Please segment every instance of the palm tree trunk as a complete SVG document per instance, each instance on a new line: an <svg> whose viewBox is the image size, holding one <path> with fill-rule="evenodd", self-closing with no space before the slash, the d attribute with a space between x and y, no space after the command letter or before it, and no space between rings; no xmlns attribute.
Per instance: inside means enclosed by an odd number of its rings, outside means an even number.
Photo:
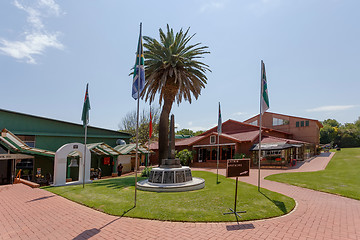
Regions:
<svg viewBox="0 0 360 240"><path fill-rule="evenodd" d="M169 98L164 98L164 103L160 117L159 126L159 160L159 167L162 163L162 160L168 158L168 154L169 142L168 138L169 134L169 116L172 106L173 100Z"/></svg>

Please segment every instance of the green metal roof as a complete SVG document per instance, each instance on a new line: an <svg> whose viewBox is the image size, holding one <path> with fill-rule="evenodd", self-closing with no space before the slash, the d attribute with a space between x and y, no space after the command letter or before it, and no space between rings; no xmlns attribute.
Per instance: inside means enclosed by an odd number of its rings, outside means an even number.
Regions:
<svg viewBox="0 0 360 240"><path fill-rule="evenodd" d="M39 149L30 147L27 145L20 139L12 133L9 131L5 129L3 129L1 133L0 139L5 145L9 150L12 150L16 152L19 152L31 155L38 155L50 157L55 157L55 152Z"/></svg>
<svg viewBox="0 0 360 240"><path fill-rule="evenodd" d="M110 146L105 143L101 142L99 143L94 143L88 144L86 145L89 150L93 153L97 155L104 156L116 156L122 154ZM71 156L78 156L79 154L75 151L69 154Z"/></svg>
<svg viewBox="0 0 360 240"><path fill-rule="evenodd" d="M124 155L136 153L136 144L127 144L123 145L119 145L113 148L122 154ZM138 153L148 154L149 153L153 153L152 151L140 145L138 147Z"/></svg>

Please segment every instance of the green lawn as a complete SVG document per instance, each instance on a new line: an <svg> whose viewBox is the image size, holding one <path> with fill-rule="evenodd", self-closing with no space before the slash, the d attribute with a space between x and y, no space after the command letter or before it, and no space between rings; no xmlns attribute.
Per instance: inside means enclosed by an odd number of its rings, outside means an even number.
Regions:
<svg viewBox="0 0 360 240"><path fill-rule="evenodd" d="M229 212L229 207L234 208L234 202L235 180L229 179L219 175L220 184L216 184L216 174L200 171L194 171L193 176L205 179L205 188L200 190L187 192L173 193L159 193L142 191L138 190L138 199L136 208L133 208L134 202L134 177L122 177L95 181L91 184L86 184L83 190L82 185L59 187L45 187L44 189L85 205L112 215L152 219L178 221L202 222L235 221L234 215L223 215L224 212ZM238 182L238 204L237 210L245 210L248 212L241 214L242 218L239 220L248 220L268 218L286 214L294 208L295 202L292 198L264 189L258 192L257 187L246 183ZM144 178L137 178L141 180Z"/></svg>
<svg viewBox="0 0 360 240"><path fill-rule="evenodd" d="M351 198L360 200L360 148L347 148L337 152L328 165L325 170L316 172L298 173L287 173L272 175L265 178L269 180L287 183L298 186L316 190L340 195Z"/></svg>

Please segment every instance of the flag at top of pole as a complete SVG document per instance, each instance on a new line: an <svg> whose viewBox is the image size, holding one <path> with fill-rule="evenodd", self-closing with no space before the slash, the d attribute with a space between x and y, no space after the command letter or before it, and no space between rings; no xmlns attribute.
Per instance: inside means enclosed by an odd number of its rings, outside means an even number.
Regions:
<svg viewBox="0 0 360 240"><path fill-rule="evenodd" d="M83 125L84 127L88 124L89 120L89 111L91 108L90 109L90 104L88 90L88 84L87 84L83 107L82 116L81 120L83 121Z"/></svg>
<svg viewBox="0 0 360 240"><path fill-rule="evenodd" d="M262 114L269 109L269 101L268 92L266 76L265 65L262 60L261 63L261 72L262 70L261 77L261 114Z"/></svg>
<svg viewBox="0 0 360 240"><path fill-rule="evenodd" d="M132 96L136 101L141 94L141 93L144 87L145 81L144 57L142 41L142 24L140 24L140 32L138 44L134 69L133 79L132 92Z"/></svg>
<svg viewBox="0 0 360 240"><path fill-rule="evenodd" d="M220 135L222 132L222 123L221 112L220 103L219 101L219 106L218 121L218 126L217 131Z"/></svg>

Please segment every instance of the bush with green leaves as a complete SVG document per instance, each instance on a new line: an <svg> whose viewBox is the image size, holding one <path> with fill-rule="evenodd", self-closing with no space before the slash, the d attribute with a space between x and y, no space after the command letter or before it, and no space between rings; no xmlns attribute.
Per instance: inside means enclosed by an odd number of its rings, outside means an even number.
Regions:
<svg viewBox="0 0 360 240"><path fill-rule="evenodd" d="M193 152L188 150L189 149L185 149L180 151L176 154L176 157L180 159L181 165L186 166L188 166L191 161L192 161L193 157Z"/></svg>
<svg viewBox="0 0 360 240"><path fill-rule="evenodd" d="M247 156L243 153L236 153L233 158L234 159L242 159L246 157Z"/></svg>
<svg viewBox="0 0 360 240"><path fill-rule="evenodd" d="M153 168L151 167L144 167L146 168L142 171L141 176L142 177L149 177L151 169Z"/></svg>

